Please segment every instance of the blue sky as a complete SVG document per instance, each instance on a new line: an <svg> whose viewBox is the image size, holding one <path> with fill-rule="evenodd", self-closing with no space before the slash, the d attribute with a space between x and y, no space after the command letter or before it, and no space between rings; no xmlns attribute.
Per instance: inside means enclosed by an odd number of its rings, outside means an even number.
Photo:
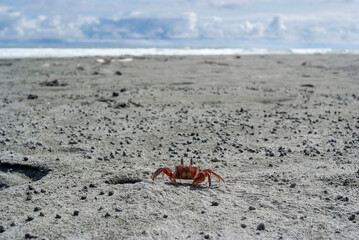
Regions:
<svg viewBox="0 0 359 240"><path fill-rule="evenodd" d="M262 47L283 48L310 47L359 48L359 0L217 0L84 0L0 0L0 47L26 46L99 46L122 47Z"/></svg>

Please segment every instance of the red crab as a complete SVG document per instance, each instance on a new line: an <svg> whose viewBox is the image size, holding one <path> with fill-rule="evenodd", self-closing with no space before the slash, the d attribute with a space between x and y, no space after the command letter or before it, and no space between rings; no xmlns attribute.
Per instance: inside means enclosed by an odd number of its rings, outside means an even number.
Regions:
<svg viewBox="0 0 359 240"><path fill-rule="evenodd" d="M162 172L162 178L164 178L166 174L169 177L172 184L177 185L177 183L175 179L180 179L193 180L192 185L196 185L204 181L208 177L209 188L211 185L211 174L212 174L220 181L224 181L221 177L209 169L207 169L200 171L198 166L194 165L192 165L192 159L191 157L190 165L183 165L183 157L181 160L181 165L179 165L175 166L176 169L173 173L170 168L167 167L163 168L158 168L152 175L153 182L155 178Z"/></svg>

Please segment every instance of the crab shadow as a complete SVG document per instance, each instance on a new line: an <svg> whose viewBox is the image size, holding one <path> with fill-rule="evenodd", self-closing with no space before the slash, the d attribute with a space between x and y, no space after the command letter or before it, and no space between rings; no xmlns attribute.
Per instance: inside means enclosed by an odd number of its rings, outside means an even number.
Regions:
<svg viewBox="0 0 359 240"><path fill-rule="evenodd" d="M180 183L179 181L177 185L174 185L170 182L165 182L166 185L170 185L174 187L189 187L189 189L193 191L206 190L215 188L217 187L211 186L211 188L209 188L208 184L196 185L195 186L190 183Z"/></svg>

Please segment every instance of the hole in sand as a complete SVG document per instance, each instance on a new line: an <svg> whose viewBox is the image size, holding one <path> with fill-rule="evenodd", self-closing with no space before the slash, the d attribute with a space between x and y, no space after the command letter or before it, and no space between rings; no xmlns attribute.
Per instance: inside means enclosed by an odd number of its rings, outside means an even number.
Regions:
<svg viewBox="0 0 359 240"><path fill-rule="evenodd" d="M105 181L105 183L110 184L132 184L143 181L137 177L131 176L114 176Z"/></svg>
<svg viewBox="0 0 359 240"><path fill-rule="evenodd" d="M45 166L40 165L38 166L15 163L4 162L0 161L0 172L2 172L5 174L1 174L0 177L1 180L0 189L8 187L12 185L22 184L26 181L37 181L39 180L48 174L51 170Z"/></svg>

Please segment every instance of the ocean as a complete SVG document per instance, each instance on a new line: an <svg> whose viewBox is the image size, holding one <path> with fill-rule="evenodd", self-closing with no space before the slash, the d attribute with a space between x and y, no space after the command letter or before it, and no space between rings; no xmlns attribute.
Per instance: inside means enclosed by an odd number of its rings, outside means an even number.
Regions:
<svg viewBox="0 0 359 240"><path fill-rule="evenodd" d="M280 49L258 48L0 48L0 58L29 58L74 57L106 56L114 57L129 56L161 55L178 55L176 56L185 55L259 55L282 54L359 54L359 49L343 49L321 48L300 48Z"/></svg>

